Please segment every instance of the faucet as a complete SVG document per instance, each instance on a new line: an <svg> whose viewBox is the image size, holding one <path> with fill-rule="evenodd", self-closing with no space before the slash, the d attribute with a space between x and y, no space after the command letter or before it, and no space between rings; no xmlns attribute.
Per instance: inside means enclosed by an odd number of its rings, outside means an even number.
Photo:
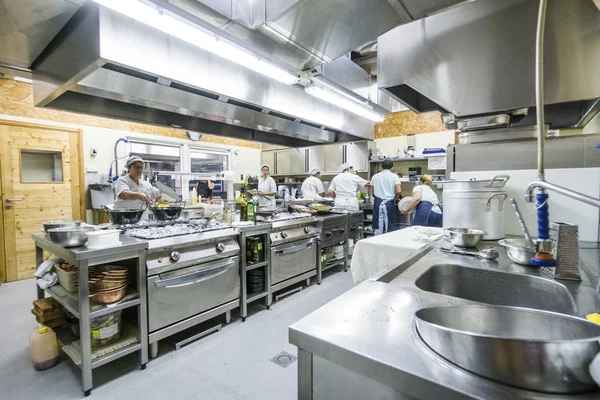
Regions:
<svg viewBox="0 0 600 400"><path fill-rule="evenodd" d="M526 191L525 197L525 201L530 203L534 201L535 197L533 193L536 188L543 190L550 190L571 198L596 207L600 208L600 200L583 194L548 182L544 180L538 180L530 183Z"/></svg>

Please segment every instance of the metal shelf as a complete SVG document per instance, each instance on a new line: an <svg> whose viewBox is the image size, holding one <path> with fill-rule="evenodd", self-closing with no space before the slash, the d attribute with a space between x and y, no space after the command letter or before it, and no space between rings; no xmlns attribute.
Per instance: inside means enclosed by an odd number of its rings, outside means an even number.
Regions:
<svg viewBox="0 0 600 400"><path fill-rule="evenodd" d="M416 161L425 161L428 159L425 157L407 157L403 158L400 158L396 159L390 158L391 161L396 162ZM383 163L385 160L369 160L370 163Z"/></svg>
<svg viewBox="0 0 600 400"><path fill-rule="evenodd" d="M139 305L140 303L139 293L133 289L129 288L124 298L119 302L106 305L90 305L90 318L94 318ZM77 292L69 292L58 284L48 288L45 291L78 319L81 317L79 310L79 302L77 296Z"/></svg>
<svg viewBox="0 0 600 400"><path fill-rule="evenodd" d="M346 261L342 258L341 260L337 260L334 262L330 264L327 264L326 262L325 268L322 268L322 271L325 271L330 269L344 264L345 262Z"/></svg>
<svg viewBox="0 0 600 400"><path fill-rule="evenodd" d="M264 267L268 265L268 261L264 261L256 264L247 264L246 269L246 271L248 271L259 268Z"/></svg>
<svg viewBox="0 0 600 400"><path fill-rule="evenodd" d="M141 345L138 336L138 330L133 326L123 322L121 326L122 333L120 338L115 342L105 346L92 348L91 357L91 367L94 369L117 359L141 349ZM78 367L82 367L82 357L81 344L79 340L72 340L74 336L71 332L71 338L64 331L57 335L62 344L72 339L70 344L64 346L62 350L73 362Z"/></svg>
<svg viewBox="0 0 600 400"><path fill-rule="evenodd" d="M247 299L247 303L250 303L256 300L264 298L268 296L269 295L269 291L267 291L260 293L256 294L252 293Z"/></svg>

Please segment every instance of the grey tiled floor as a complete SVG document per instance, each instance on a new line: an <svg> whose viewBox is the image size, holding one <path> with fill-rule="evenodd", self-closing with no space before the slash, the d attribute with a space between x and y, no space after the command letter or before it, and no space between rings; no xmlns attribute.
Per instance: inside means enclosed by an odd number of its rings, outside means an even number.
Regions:
<svg viewBox="0 0 600 400"><path fill-rule="evenodd" d="M218 332L189 345L178 351L167 352L149 363L145 372L137 369L94 389L90 399L207 399L279 400L296 399L297 377L297 361L285 369L269 361L274 356L284 350L296 356L296 348L288 343L288 326L352 287L352 278L350 272L339 272L326 277L321 285L313 285L274 304L269 311L255 311L244 323L238 318ZM60 364L46 371L38 372L33 369L29 354L28 335L35 325L35 321L30 311L36 293L33 280L0 285L0 399L82 399L79 371L63 355ZM112 369L122 367L112 363L103 368Z"/></svg>

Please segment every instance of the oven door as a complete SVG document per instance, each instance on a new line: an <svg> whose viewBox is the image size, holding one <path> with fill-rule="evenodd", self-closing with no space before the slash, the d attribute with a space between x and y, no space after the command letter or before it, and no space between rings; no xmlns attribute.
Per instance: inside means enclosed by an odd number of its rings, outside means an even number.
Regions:
<svg viewBox="0 0 600 400"><path fill-rule="evenodd" d="M235 256L172 271L154 276L148 278L148 299L149 331L154 331L208 310L220 305L239 298L240 282L238 257Z"/></svg>
<svg viewBox="0 0 600 400"><path fill-rule="evenodd" d="M292 243L276 246L271 248L271 263L272 273L271 284L273 285L308 271L316 269L317 253L316 238L298 241Z"/></svg>

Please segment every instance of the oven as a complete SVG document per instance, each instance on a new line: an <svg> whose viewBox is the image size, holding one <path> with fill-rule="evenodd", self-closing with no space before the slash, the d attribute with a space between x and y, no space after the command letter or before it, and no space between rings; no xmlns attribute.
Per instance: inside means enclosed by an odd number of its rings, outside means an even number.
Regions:
<svg viewBox="0 0 600 400"><path fill-rule="evenodd" d="M303 273L315 270L316 266L314 260L317 260L317 252L316 239L312 238L307 240L302 240L292 243L276 246L271 248L272 278L272 284L274 285Z"/></svg>
<svg viewBox="0 0 600 400"><path fill-rule="evenodd" d="M319 262L317 273L317 282L321 284L323 271L341 265L347 272L348 260L349 214L347 213L332 213L326 215L318 216L320 235L318 241L318 249L317 251ZM343 253L340 259L325 259L326 249L337 246L343 246Z"/></svg>
<svg viewBox="0 0 600 400"><path fill-rule="evenodd" d="M231 301L238 299L240 286L239 271L239 258L235 256L195 265L156 275L148 278L148 299L149 331L152 332Z"/></svg>
<svg viewBox="0 0 600 400"><path fill-rule="evenodd" d="M270 237L271 243L270 259L271 263L271 290L274 292L304 280L309 284L311 277L317 275L317 237L319 233L317 225L317 219L313 217L306 217L280 221L272 222Z"/></svg>
<svg viewBox="0 0 600 400"><path fill-rule="evenodd" d="M161 238L150 240L146 257L147 275L147 295L150 356L156 357L159 341L225 313L227 323L233 309L239 307L240 288L239 259L240 247L237 240L238 233L232 228L223 229L178 236ZM181 343L191 341L185 338Z"/></svg>

